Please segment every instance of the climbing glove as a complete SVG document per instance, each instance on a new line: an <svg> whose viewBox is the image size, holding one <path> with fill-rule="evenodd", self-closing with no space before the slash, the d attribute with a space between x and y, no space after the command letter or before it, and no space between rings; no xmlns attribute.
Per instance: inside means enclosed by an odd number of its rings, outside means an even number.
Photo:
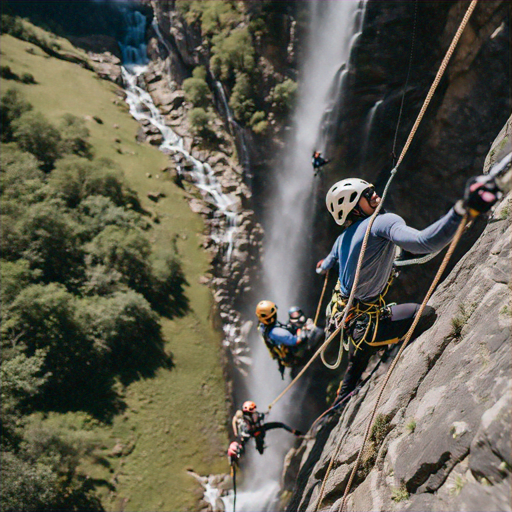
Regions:
<svg viewBox="0 0 512 512"><path fill-rule="evenodd" d="M464 194L464 199L456 204L456 208L457 213L466 212L472 217L476 217L481 214L489 211L492 207L501 197L501 193L494 179L490 178L484 174L480 176L471 178L467 181Z"/></svg>

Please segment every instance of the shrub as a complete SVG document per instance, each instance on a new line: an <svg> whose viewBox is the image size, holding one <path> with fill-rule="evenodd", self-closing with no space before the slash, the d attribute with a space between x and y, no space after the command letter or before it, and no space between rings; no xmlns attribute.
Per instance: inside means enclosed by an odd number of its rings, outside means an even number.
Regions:
<svg viewBox="0 0 512 512"><path fill-rule="evenodd" d="M212 57L210 63L213 74L223 80L232 80L236 72L249 73L253 73L255 66L255 57L250 34L247 28L237 28L230 32L217 34L212 38L213 46L211 50Z"/></svg>
<svg viewBox="0 0 512 512"><path fill-rule="evenodd" d="M396 502L400 502L408 499L409 497L409 493L406 488L404 484L399 488L392 488L392 494L391 499Z"/></svg>
<svg viewBox="0 0 512 512"><path fill-rule="evenodd" d="M417 425L416 420L413 418L406 424L406 428L410 433L414 433L415 430Z"/></svg>
<svg viewBox="0 0 512 512"><path fill-rule="evenodd" d="M33 109L32 105L25 100L20 92L16 89L11 88L7 90L5 94L2 95L0 102L0 112L1 134L1 138L2 142L8 142L12 140L12 123L22 115Z"/></svg>
<svg viewBox="0 0 512 512"><path fill-rule="evenodd" d="M35 84L37 83L34 77L31 73L23 73L20 78L21 82L25 83L26 84Z"/></svg>
<svg viewBox="0 0 512 512"><path fill-rule="evenodd" d="M62 153L67 153L90 159L92 158L92 147L88 141L90 134L84 120L68 113L63 116L60 126L60 131L62 139L61 146Z"/></svg>
<svg viewBox="0 0 512 512"><path fill-rule="evenodd" d="M41 164L41 169L45 171L50 171L53 167L55 162L61 155L60 147L61 143L61 137L59 132L41 113L35 112L27 112L23 114L12 123L13 131L13 138L21 149L34 155Z"/></svg>
<svg viewBox="0 0 512 512"><path fill-rule="evenodd" d="M215 134L211 128L211 119L209 113L200 107L195 107L189 111L188 116L190 127L192 134L196 135L203 138L210 138Z"/></svg>
<svg viewBox="0 0 512 512"><path fill-rule="evenodd" d="M187 101L191 103L196 107L206 107L211 101L210 91L205 79L206 74L203 66L199 66L194 69L192 77L184 80L183 85Z"/></svg>
<svg viewBox="0 0 512 512"><path fill-rule="evenodd" d="M0 65L0 76L5 79L8 80L17 80L19 79L18 75L13 72L9 66L2 65L1 67Z"/></svg>
<svg viewBox="0 0 512 512"><path fill-rule="evenodd" d="M235 86L234 87L229 102L231 108L236 119L245 123L249 123L253 115L255 108L253 97L253 88L249 76L244 73L237 73Z"/></svg>
<svg viewBox="0 0 512 512"><path fill-rule="evenodd" d="M251 117L249 125L254 133L260 135L265 133L268 127L268 123L266 119L266 114L262 111L257 111Z"/></svg>
<svg viewBox="0 0 512 512"><path fill-rule="evenodd" d="M276 85L271 91L268 99L271 103L273 108L277 115L286 116L293 107L295 101L297 90L297 83L290 79L286 79L281 83Z"/></svg>

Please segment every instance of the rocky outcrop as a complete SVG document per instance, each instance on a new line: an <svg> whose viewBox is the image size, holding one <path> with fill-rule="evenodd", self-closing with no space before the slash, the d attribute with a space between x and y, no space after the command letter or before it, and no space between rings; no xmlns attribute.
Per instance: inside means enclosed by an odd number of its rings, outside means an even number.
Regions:
<svg viewBox="0 0 512 512"><path fill-rule="evenodd" d="M384 392L373 430L350 494L347 510L405 510L508 511L511 503L511 442L512 380L510 346L512 313L510 297L512 224L510 192L496 209L475 245L458 263L433 296L430 303L436 310L438 317L435 325L407 347ZM288 507L289 511L315 510L320 488L332 456L340 448L326 482L323 502L317 510L337 510L360 446L365 429L384 377L385 367L350 402L340 417L332 418L291 456L290 471L299 463L300 469L293 480L297 481ZM511 119L489 152L486 165L499 161L510 149ZM511 171L503 181L510 189Z"/></svg>
<svg viewBox="0 0 512 512"><path fill-rule="evenodd" d="M244 320L241 313L244 304L252 301L248 299L258 279L263 233L261 226L256 220L252 208L252 194L244 180L244 170L237 159L233 141L223 128L223 123L219 118L214 124L218 141L213 149L192 136L187 115L190 105L186 103L183 91L179 89L170 90L166 75L162 70L162 60L150 63L143 78L145 86L166 123L183 141L183 147L192 157L210 166L221 193L230 200L229 212L235 216L235 226L230 226L227 215L220 210L219 206L208 193L201 192L193 164L179 151L171 155L171 164L166 172L171 172L176 183L187 191L189 204L192 210L203 217L206 227L203 246L211 256L211 274L203 281L213 290L214 316L217 327L224 332L224 344L229 361L243 373L249 360L247 338L251 322ZM150 122L142 122L137 139L157 145L162 143L162 134ZM231 233L231 244L226 238L226 233Z"/></svg>

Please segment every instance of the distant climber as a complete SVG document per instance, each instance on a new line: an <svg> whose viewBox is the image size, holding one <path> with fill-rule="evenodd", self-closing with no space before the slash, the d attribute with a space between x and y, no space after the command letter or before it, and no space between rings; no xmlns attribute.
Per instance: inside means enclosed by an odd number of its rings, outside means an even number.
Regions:
<svg viewBox="0 0 512 512"><path fill-rule="evenodd" d="M289 318L288 323L288 329L292 331L294 335L300 329L306 325L308 319L302 310L297 306L292 306L288 311Z"/></svg>
<svg viewBox="0 0 512 512"><path fill-rule="evenodd" d="M467 212L473 217L490 210L500 196L495 181L475 178L467 182L463 200L458 201L450 211L435 223L420 231L408 226L400 216L382 211L375 220L371 229L362 265L354 303L347 317L344 335L345 346L349 345L348 367L334 403L339 403L353 391L371 356L383 346L395 343L408 331L419 308L419 304L411 303L387 306L383 298L389 286L394 272L393 263L396 250L395 244L409 252L419 254L431 253L442 248L452 240L463 215ZM335 183L326 194L326 206L337 224L345 229L335 242L329 255L317 263L317 273L324 273L337 263L339 267L339 279L328 307L326 335L336 330L343 315L343 311L353 284L359 255L369 219L381 201L373 185L361 179L349 178ZM415 337L432 325L436 318L434 308L426 306L415 332Z"/></svg>
<svg viewBox="0 0 512 512"><path fill-rule="evenodd" d="M233 431L237 439L231 443L228 452L228 458L234 462L238 460L244 452L245 446L249 439L254 438L257 450L260 454L264 454L265 444L264 446L265 436L267 431L280 428L288 431L296 436L303 436L302 432L291 428L285 424L280 422L272 422L264 423L265 414L257 411L256 403L247 400L243 405L241 410L238 410L233 418L232 423Z"/></svg>
<svg viewBox="0 0 512 512"><path fill-rule="evenodd" d="M326 159L322 156L321 152L315 150L312 156L312 162L313 168L315 172L315 175L319 172L320 168L328 163L329 163L330 160Z"/></svg>
<svg viewBox="0 0 512 512"><path fill-rule="evenodd" d="M305 364L315 348L323 341L324 334L323 330L315 326L311 319L304 319L303 325L293 324L296 320L300 321L301 316L306 316L297 308L301 314L298 319L290 318L290 324L282 324L277 319L277 306L272 302L268 300L264 300L259 302L256 308L256 315L260 322L258 329L273 359L277 360L281 376L284 377L284 372L286 367L297 367Z"/></svg>

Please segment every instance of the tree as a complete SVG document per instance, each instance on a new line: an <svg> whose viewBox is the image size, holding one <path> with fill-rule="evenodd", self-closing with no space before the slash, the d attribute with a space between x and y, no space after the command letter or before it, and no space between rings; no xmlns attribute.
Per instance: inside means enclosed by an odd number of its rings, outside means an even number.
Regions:
<svg viewBox="0 0 512 512"><path fill-rule="evenodd" d="M209 88L205 79L206 73L203 66L199 66L194 69L192 77L184 80L183 85L187 101L191 103L196 107L207 107L211 102L211 97Z"/></svg>
<svg viewBox="0 0 512 512"><path fill-rule="evenodd" d="M37 280L39 276L39 272L30 269L30 264L28 260L20 259L16 261L12 261L1 260L1 290L0 288L2 309L12 302L19 293L30 284Z"/></svg>
<svg viewBox="0 0 512 512"><path fill-rule="evenodd" d="M297 83L290 79L286 79L281 83L276 85L271 91L268 100L272 103L272 107L278 115L283 116L287 115L288 113L293 107L297 92Z"/></svg>
<svg viewBox="0 0 512 512"><path fill-rule="evenodd" d="M163 365L167 367L170 363L170 357L164 352L160 326L158 317L144 297L132 290L114 292L111 297L92 297L81 302L80 311L83 325L87 327L87 335L93 342L97 350L105 354L111 370L121 375L125 384L141 375L147 377L152 376L157 368Z"/></svg>
<svg viewBox="0 0 512 512"><path fill-rule="evenodd" d="M235 72L246 73L253 73L255 66L255 60L254 49L252 45L252 38L247 28L236 28L234 30L217 34L212 38L213 46L211 51L212 55L210 62L210 66L214 75L223 80L229 81L233 79Z"/></svg>
<svg viewBox="0 0 512 512"><path fill-rule="evenodd" d="M188 116L190 127L191 132L195 135L201 137L205 139L211 139L215 137L215 134L211 128L211 118L208 112L206 112L203 108L199 107L195 107L189 111Z"/></svg>
<svg viewBox="0 0 512 512"><path fill-rule="evenodd" d="M50 200L30 206L17 225L17 236L15 249L18 255L29 261L32 269L37 269L41 271L41 278L45 283L56 282L65 284L72 289L77 287L83 279L84 265L83 253L79 234L79 227L63 206L58 200Z"/></svg>
<svg viewBox="0 0 512 512"><path fill-rule="evenodd" d="M247 123L250 121L253 115L255 108L253 97L253 88L249 76L245 73L236 73L236 82L229 101L230 106L232 109L235 117L240 121Z"/></svg>
<svg viewBox="0 0 512 512"><path fill-rule="evenodd" d="M23 95L16 89L11 88L7 90L0 100L0 112L1 142L10 142L13 138L12 127L12 123L23 114L32 110L32 105L24 99Z"/></svg>
<svg viewBox="0 0 512 512"><path fill-rule="evenodd" d="M37 402L39 406L63 408L69 407L76 408L84 407L86 400L101 388L104 384L93 343L84 334L84 327L80 322L77 315L77 300L61 285L52 283L48 285L37 284L29 286L20 292L5 312L1 329L4 346L13 346L28 357L32 357L42 348L45 352L44 364L41 369L42 373L50 373Z"/></svg>
<svg viewBox="0 0 512 512"><path fill-rule="evenodd" d="M86 246L88 267L103 265L106 269L118 271L122 278L122 282L145 296L150 288L151 269L148 261L151 251L149 242L138 229L123 229L110 224L101 232Z"/></svg>
<svg viewBox="0 0 512 512"><path fill-rule="evenodd" d="M61 137L59 132L41 113L29 111L23 114L12 122L13 134L13 138L21 149L34 155L41 164L41 169L46 172L52 169L56 160L61 156L60 145L61 147Z"/></svg>
<svg viewBox="0 0 512 512"><path fill-rule="evenodd" d="M60 124L60 132L62 137L61 146L62 153L73 154L82 157L90 159L92 158L92 147L88 140L90 133L83 119L68 113L65 113Z"/></svg>

